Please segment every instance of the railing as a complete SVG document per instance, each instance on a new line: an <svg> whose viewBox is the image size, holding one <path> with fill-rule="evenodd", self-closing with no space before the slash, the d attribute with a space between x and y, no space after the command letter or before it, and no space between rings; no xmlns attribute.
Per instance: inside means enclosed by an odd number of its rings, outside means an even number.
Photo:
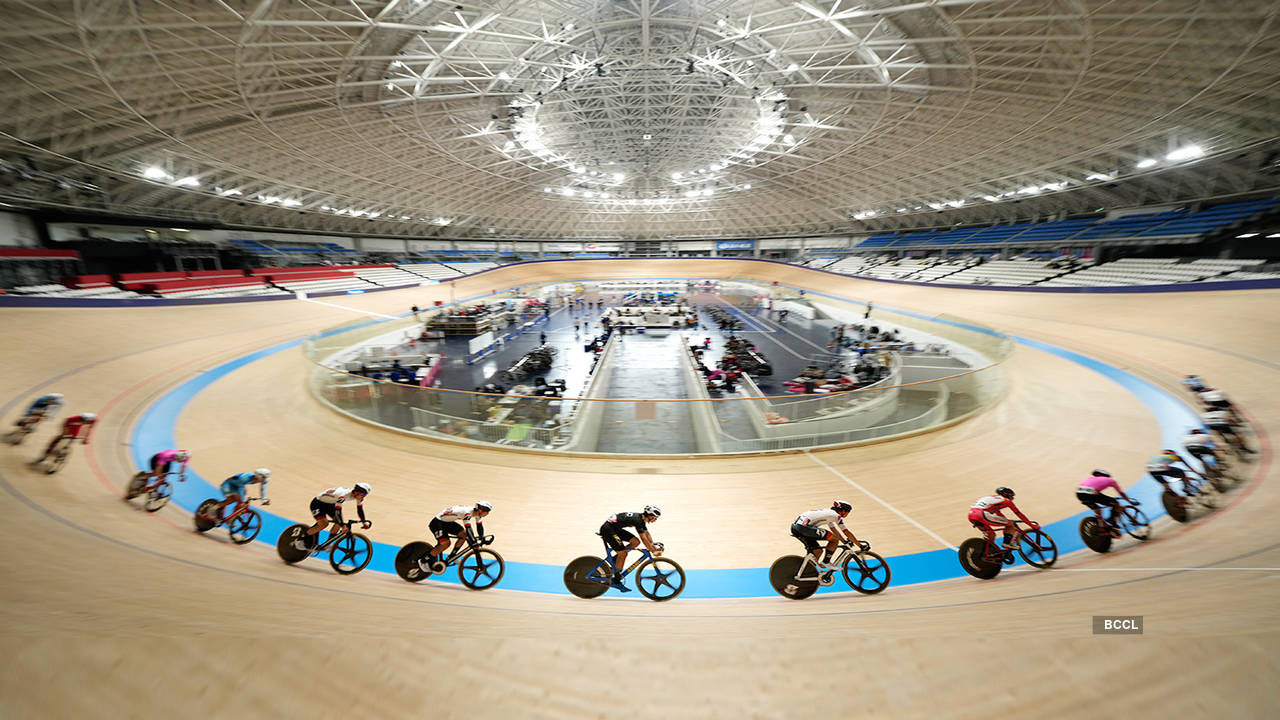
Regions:
<svg viewBox="0 0 1280 720"><path fill-rule="evenodd" d="M876 307L876 319L916 331L919 336L949 343L951 355L893 353L888 377L861 389L817 395L767 395L745 377L736 397L709 398L699 389L699 375L686 358L680 368L689 399L603 398L617 342L606 344L584 397L552 398L536 396L518 386L506 395L427 387L370 379L353 372L360 357L419 357L432 351L431 341L404 346L422 326L411 318L382 321L356 320L311 337L303 348L314 365L309 382L316 397L338 411L368 423L432 439L562 453L595 453L600 437L632 437L649 441L633 454L679 454L754 453L858 443L914 432L959 420L992 404L1005 387L1002 363L1012 351L1012 340L993 330L958 318L897 313ZM824 297L807 298L822 315L841 322L862 321L863 304ZM673 414L665 403L696 403Z"/></svg>

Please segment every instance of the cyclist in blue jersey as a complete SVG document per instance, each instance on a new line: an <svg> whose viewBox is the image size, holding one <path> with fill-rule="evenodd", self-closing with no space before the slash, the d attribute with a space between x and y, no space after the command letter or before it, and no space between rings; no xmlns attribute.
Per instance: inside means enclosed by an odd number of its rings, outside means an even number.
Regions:
<svg viewBox="0 0 1280 720"><path fill-rule="evenodd" d="M221 519L223 509L228 505L241 502L243 498L247 498L246 487L255 483L261 483L260 496L263 505L269 505L270 501L266 497L266 488L270 470L266 468L259 468L251 472L239 473L229 477L221 483L220 490L226 497L211 509L207 517L216 522Z"/></svg>
<svg viewBox="0 0 1280 720"><path fill-rule="evenodd" d="M50 393L41 396L33 401L23 415L15 424L25 431L29 431L44 418L51 418L56 416L63 406L63 395L59 393Z"/></svg>

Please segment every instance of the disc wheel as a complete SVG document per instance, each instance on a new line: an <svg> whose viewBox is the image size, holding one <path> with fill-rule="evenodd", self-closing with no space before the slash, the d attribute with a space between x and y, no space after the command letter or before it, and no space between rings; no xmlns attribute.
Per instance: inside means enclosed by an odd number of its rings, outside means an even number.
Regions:
<svg viewBox="0 0 1280 720"><path fill-rule="evenodd" d="M480 548L471 552L462 558L458 565L458 575L461 582L470 589L477 590L486 590L496 585L505 574L505 564L501 555L494 551L486 548Z"/></svg>
<svg viewBox="0 0 1280 720"><path fill-rule="evenodd" d="M252 541L260 532L262 524L261 516L257 511L250 508L233 519L228 524L228 531L233 542L237 544L246 544Z"/></svg>
<svg viewBox="0 0 1280 720"><path fill-rule="evenodd" d="M300 550L294 545L295 541L303 538L309 527L304 524L294 524L281 533L276 544L277 553L286 564L295 564L307 558L311 553L306 550Z"/></svg>
<svg viewBox="0 0 1280 720"><path fill-rule="evenodd" d="M1051 566L1056 562L1058 555L1056 544L1050 536L1038 527L1022 533L1018 542L1017 551L1024 561L1034 567L1043 569Z"/></svg>
<svg viewBox="0 0 1280 720"><path fill-rule="evenodd" d="M969 538L962 542L958 551L958 556L960 563L967 573L979 579L991 579L997 576L1002 568L1002 564L989 562L984 559L984 554L986 543L984 538Z"/></svg>
<svg viewBox="0 0 1280 720"><path fill-rule="evenodd" d="M196 530L201 533L206 532L215 526L216 522L206 517L207 513L211 511L219 502L214 499L207 499L198 506L193 518L193 522Z"/></svg>
<svg viewBox="0 0 1280 720"><path fill-rule="evenodd" d="M672 559L656 556L637 568L635 583L641 594L654 601L666 601L677 597L684 589L686 577L682 567Z"/></svg>
<svg viewBox="0 0 1280 720"><path fill-rule="evenodd" d="M791 555L781 557L774 561L769 570L770 583L779 594L790 599L801 600L809 597L815 593L818 587L816 573L812 580L797 580L796 577L804 562L803 557Z"/></svg>
<svg viewBox="0 0 1280 720"><path fill-rule="evenodd" d="M580 598L589 599L597 597L605 593L609 588L609 580L612 575L612 568L602 565L603 561L600 557L588 556L582 556L570 562L566 568L564 575L564 582L570 593ZM601 567L600 571L596 572L597 566Z"/></svg>
<svg viewBox="0 0 1280 720"><path fill-rule="evenodd" d="M346 537L341 538L330 551L329 560L331 567L340 574L349 575L359 572L368 566L372 558L373 550L371 541L363 534L347 532Z"/></svg>
<svg viewBox="0 0 1280 720"><path fill-rule="evenodd" d="M144 508L149 512L156 512L168 504L173 491L172 486L168 481L162 480L152 490L148 492L147 497L144 503Z"/></svg>
<svg viewBox="0 0 1280 720"><path fill-rule="evenodd" d="M880 593L890 584L891 576L890 567L883 557L878 554L868 550L850 554L846 559L842 568L842 572L846 581L855 591L868 595Z"/></svg>
<svg viewBox="0 0 1280 720"><path fill-rule="evenodd" d="M1185 499L1170 490L1166 489L1162 494L1161 499L1162 504L1171 519L1181 523L1186 523L1188 520L1188 510L1186 504Z"/></svg>
<svg viewBox="0 0 1280 720"><path fill-rule="evenodd" d="M1110 550L1113 539L1110 534L1102 530L1096 516L1087 516L1080 521L1079 528L1079 533L1083 541L1088 548L1099 553L1105 553Z"/></svg>
<svg viewBox="0 0 1280 720"><path fill-rule="evenodd" d="M420 541L415 541L401 547L396 556L394 564L396 572L401 578L407 581L416 583L424 580L431 575L420 567L420 562L434 545Z"/></svg>

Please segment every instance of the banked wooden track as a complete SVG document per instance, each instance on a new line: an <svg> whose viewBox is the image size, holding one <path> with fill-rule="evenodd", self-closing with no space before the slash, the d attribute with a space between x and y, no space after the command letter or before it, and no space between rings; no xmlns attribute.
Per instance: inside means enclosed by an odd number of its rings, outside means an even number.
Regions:
<svg viewBox="0 0 1280 720"><path fill-rule="evenodd" d="M137 414L173 385L236 356L360 317L358 312L397 313L450 296L447 285L333 299L161 308L2 309L5 419L39 390L64 392L73 411L94 410L104 416L92 444L55 477L25 467L37 444L0 451L0 487L11 500L4 529L3 648L10 669L0 676L0 707L5 717L112 716L339 714L344 708L380 717L604 716L639 711L682 717L782 717L829 706L875 717L976 716L1014 707L1050 716L1095 713L1100 693L1113 696L1110 712L1256 718L1275 714L1277 659L1280 540L1268 431L1276 427L1280 291L1099 295L1013 293L876 283L775 264L725 260L538 263L503 269L455 282L457 298L542 280L620 277L736 277L772 281L929 314L945 312L1096 357L1179 393L1178 375L1194 370L1219 383L1252 415L1266 451L1229 507L1189 528L1162 526L1157 542L1105 557L1074 555L1049 572L1011 573L992 583L963 579L899 588L868 598L641 601L608 597L595 601L501 590L475 594L452 586L415 586L375 572L340 578L316 561L288 569L262 544L240 547L190 532L189 516L173 508L151 516L118 500L131 466L127 445ZM274 470L272 511L301 519L309 496L327 484L365 478L374 484L372 537L393 544L419 538L437 507L486 496L498 505L490 523L508 560L554 564L597 550L593 530L607 513L653 501L666 511L654 534L689 568L762 567L793 548L785 526L796 513L840 495L855 502L854 527L887 556L938 548L938 542L846 483L826 464L952 544L971 534L962 517L969 502L998 484L1012 484L1032 517L1053 520L1077 511L1070 491L1081 473L1100 465L1133 482L1158 439L1153 418L1137 400L1100 376L1043 352L1020 346L1010 361L1011 390L996 407L958 426L893 443L819 453L719 459L572 459L442 445L367 428L324 408L307 393L301 351L282 352L238 370L197 396L178 421L177 436L209 479L266 464ZM1094 614L1144 614L1145 636L1093 637L1090 620Z"/></svg>

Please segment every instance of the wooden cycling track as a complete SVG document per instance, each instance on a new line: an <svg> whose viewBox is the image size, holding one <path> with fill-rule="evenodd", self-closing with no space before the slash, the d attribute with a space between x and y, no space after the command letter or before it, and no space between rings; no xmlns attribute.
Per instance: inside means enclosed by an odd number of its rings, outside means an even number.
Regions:
<svg viewBox="0 0 1280 720"><path fill-rule="evenodd" d="M187 514L172 506L152 516L118 498L132 466L127 447L137 415L167 389L231 358L372 313L400 313L450 296L447 285L325 299L149 308L0 308L6 422L40 391L64 392L70 412L97 411L102 417L90 447L78 449L62 473L46 477L25 465L52 433L46 425L22 447L0 449L0 487L9 501L2 530L0 717L314 716L599 717L640 710L672 717L782 717L823 707L873 717L971 717L1016 708L1053 718L1105 711L1141 716L1275 717L1280 643L1280 530L1272 515L1280 501L1269 439L1280 421L1280 290L1097 295L1003 292L879 283L775 264L726 260L528 263L455 281L457 298L542 280L619 277L733 277L771 281L929 314L943 311L1108 361L1180 395L1180 373L1196 371L1222 386L1251 415L1264 451L1227 507L1188 527L1161 522L1156 541L1105 556L1066 555L1053 570L891 588L882 595L653 602L611 594L595 601L499 589L479 593L437 584L412 585L380 572L339 577L317 560L286 568L267 545L232 546L220 532L196 536ZM1093 467L1109 467L1125 484L1136 480L1160 437L1146 408L1118 386L1058 357L1023 346L1009 359L1010 391L994 408L953 427L895 442L817 453L710 459L577 459L439 444L370 428L323 408L306 389L307 362L298 350L277 353L238 370L197 395L180 418L176 436L208 479L264 465L273 468L271 511L303 519L308 498L328 484L368 480L374 540L396 544L423 537L429 516L444 504L488 498L498 506L488 523L506 559L555 565L598 550L594 529L609 512L656 502L666 513L653 532L686 568L762 567L795 548L786 527L797 512L846 496L856 504L851 526L886 556L937 549L939 542L841 479L841 474L953 545L972 533L963 519L969 502L1000 484L1013 485L1030 516L1048 521L1078 512L1072 483ZM1143 614L1143 636L1093 637L1090 617L1099 614Z"/></svg>

